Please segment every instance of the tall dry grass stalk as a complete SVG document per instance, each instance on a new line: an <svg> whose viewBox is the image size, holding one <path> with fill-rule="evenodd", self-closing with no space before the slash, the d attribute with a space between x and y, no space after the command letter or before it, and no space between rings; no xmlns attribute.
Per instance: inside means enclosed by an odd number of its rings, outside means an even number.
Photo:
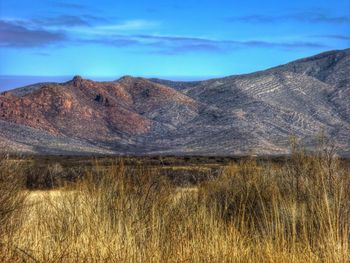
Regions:
<svg viewBox="0 0 350 263"><path fill-rule="evenodd" d="M18 259L18 253L21 253L20 249L14 245L13 239L19 229L21 229L23 222L22 212L24 211L27 194L24 187L25 183L23 169L19 162L7 159L3 157L0 161L0 261L2 262L8 260L7 255L13 255L12 259Z"/></svg>
<svg viewBox="0 0 350 263"><path fill-rule="evenodd" d="M296 144L291 160L282 165L276 165L269 163L257 163L253 158L224 168L218 177L202 183L194 188L179 188L172 185L155 171L140 167L134 168L132 174L126 173L126 169L121 162L107 169L96 164L96 169L72 186L57 190L32 192L29 197L26 210L16 216L25 220L24 224L12 232L9 247L21 248L22 253L15 249L8 249L1 253L3 261L12 262L20 261L29 262L350 262L350 174L328 150L314 155L308 155Z"/></svg>

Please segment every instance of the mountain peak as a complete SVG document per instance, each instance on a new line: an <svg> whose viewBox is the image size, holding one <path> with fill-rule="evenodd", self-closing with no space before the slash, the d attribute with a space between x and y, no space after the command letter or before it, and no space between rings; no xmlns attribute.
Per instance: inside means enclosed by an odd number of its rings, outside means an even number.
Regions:
<svg viewBox="0 0 350 263"><path fill-rule="evenodd" d="M72 80L73 81L81 81L84 79L79 75L75 75Z"/></svg>
<svg viewBox="0 0 350 263"><path fill-rule="evenodd" d="M80 87L82 84L84 80L83 79L80 75L75 75L77 76L74 76L71 82L72 82L73 86L78 87Z"/></svg>
<svg viewBox="0 0 350 263"><path fill-rule="evenodd" d="M125 75L123 76L117 80L118 82L125 83L130 83L136 80L137 78L130 75Z"/></svg>
<svg viewBox="0 0 350 263"><path fill-rule="evenodd" d="M118 79L121 80L133 79L134 77L130 75L125 75L121 77Z"/></svg>

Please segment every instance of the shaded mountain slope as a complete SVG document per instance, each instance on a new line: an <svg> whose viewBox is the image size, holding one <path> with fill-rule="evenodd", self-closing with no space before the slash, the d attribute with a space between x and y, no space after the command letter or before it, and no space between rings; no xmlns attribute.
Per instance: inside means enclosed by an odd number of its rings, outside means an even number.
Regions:
<svg viewBox="0 0 350 263"><path fill-rule="evenodd" d="M69 144L69 152L77 153L178 154L201 154L208 155L245 154L253 152L260 154L283 154L288 152L288 139L291 134L304 139L309 146L313 145L315 136L321 131L336 142L341 154L349 154L350 140L350 49L338 51L331 51L266 70L254 73L202 81L182 82L154 79L135 78L127 76L113 82L94 82L77 76L65 83L46 83L33 85L0 94L0 140L20 152L29 149L34 152L57 153ZM26 145L20 135L22 130L33 135ZM40 141L40 146L36 139L42 133L47 140Z"/></svg>

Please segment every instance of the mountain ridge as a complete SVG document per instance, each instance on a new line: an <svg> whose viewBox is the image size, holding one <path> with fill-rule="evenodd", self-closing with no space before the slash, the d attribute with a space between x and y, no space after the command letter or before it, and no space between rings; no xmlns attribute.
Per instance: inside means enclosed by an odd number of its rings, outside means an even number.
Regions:
<svg viewBox="0 0 350 263"><path fill-rule="evenodd" d="M345 49L323 53L258 72L199 81L183 82L125 76L114 81L98 82L75 76L72 80L62 83L40 83L9 91L0 94L0 145L3 152L58 154L65 151L64 147L69 143L70 153L81 154L187 154L210 155L238 155L252 153L268 155L288 154L288 137L293 134L304 140L307 146L312 147L317 134L323 132L337 144L340 154L348 156L350 145L350 49ZM20 135L22 130L31 135L25 141ZM43 141L36 140L43 133Z"/></svg>

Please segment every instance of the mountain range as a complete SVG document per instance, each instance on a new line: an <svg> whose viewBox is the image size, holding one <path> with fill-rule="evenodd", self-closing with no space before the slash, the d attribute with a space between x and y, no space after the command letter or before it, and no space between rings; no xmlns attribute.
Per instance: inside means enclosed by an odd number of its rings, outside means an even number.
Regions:
<svg viewBox="0 0 350 263"><path fill-rule="evenodd" d="M255 73L199 81L183 82L125 76L115 81L98 82L75 76L72 80L62 83L40 83L0 93L0 152L9 153L38 154L129 154L144 155L148 154L201 155L244 155L253 153L259 155L274 155L289 154L289 137L293 135L303 140L306 146L313 147L318 134L322 133L336 144L338 151L341 155L350 155L350 49L327 52Z"/></svg>

